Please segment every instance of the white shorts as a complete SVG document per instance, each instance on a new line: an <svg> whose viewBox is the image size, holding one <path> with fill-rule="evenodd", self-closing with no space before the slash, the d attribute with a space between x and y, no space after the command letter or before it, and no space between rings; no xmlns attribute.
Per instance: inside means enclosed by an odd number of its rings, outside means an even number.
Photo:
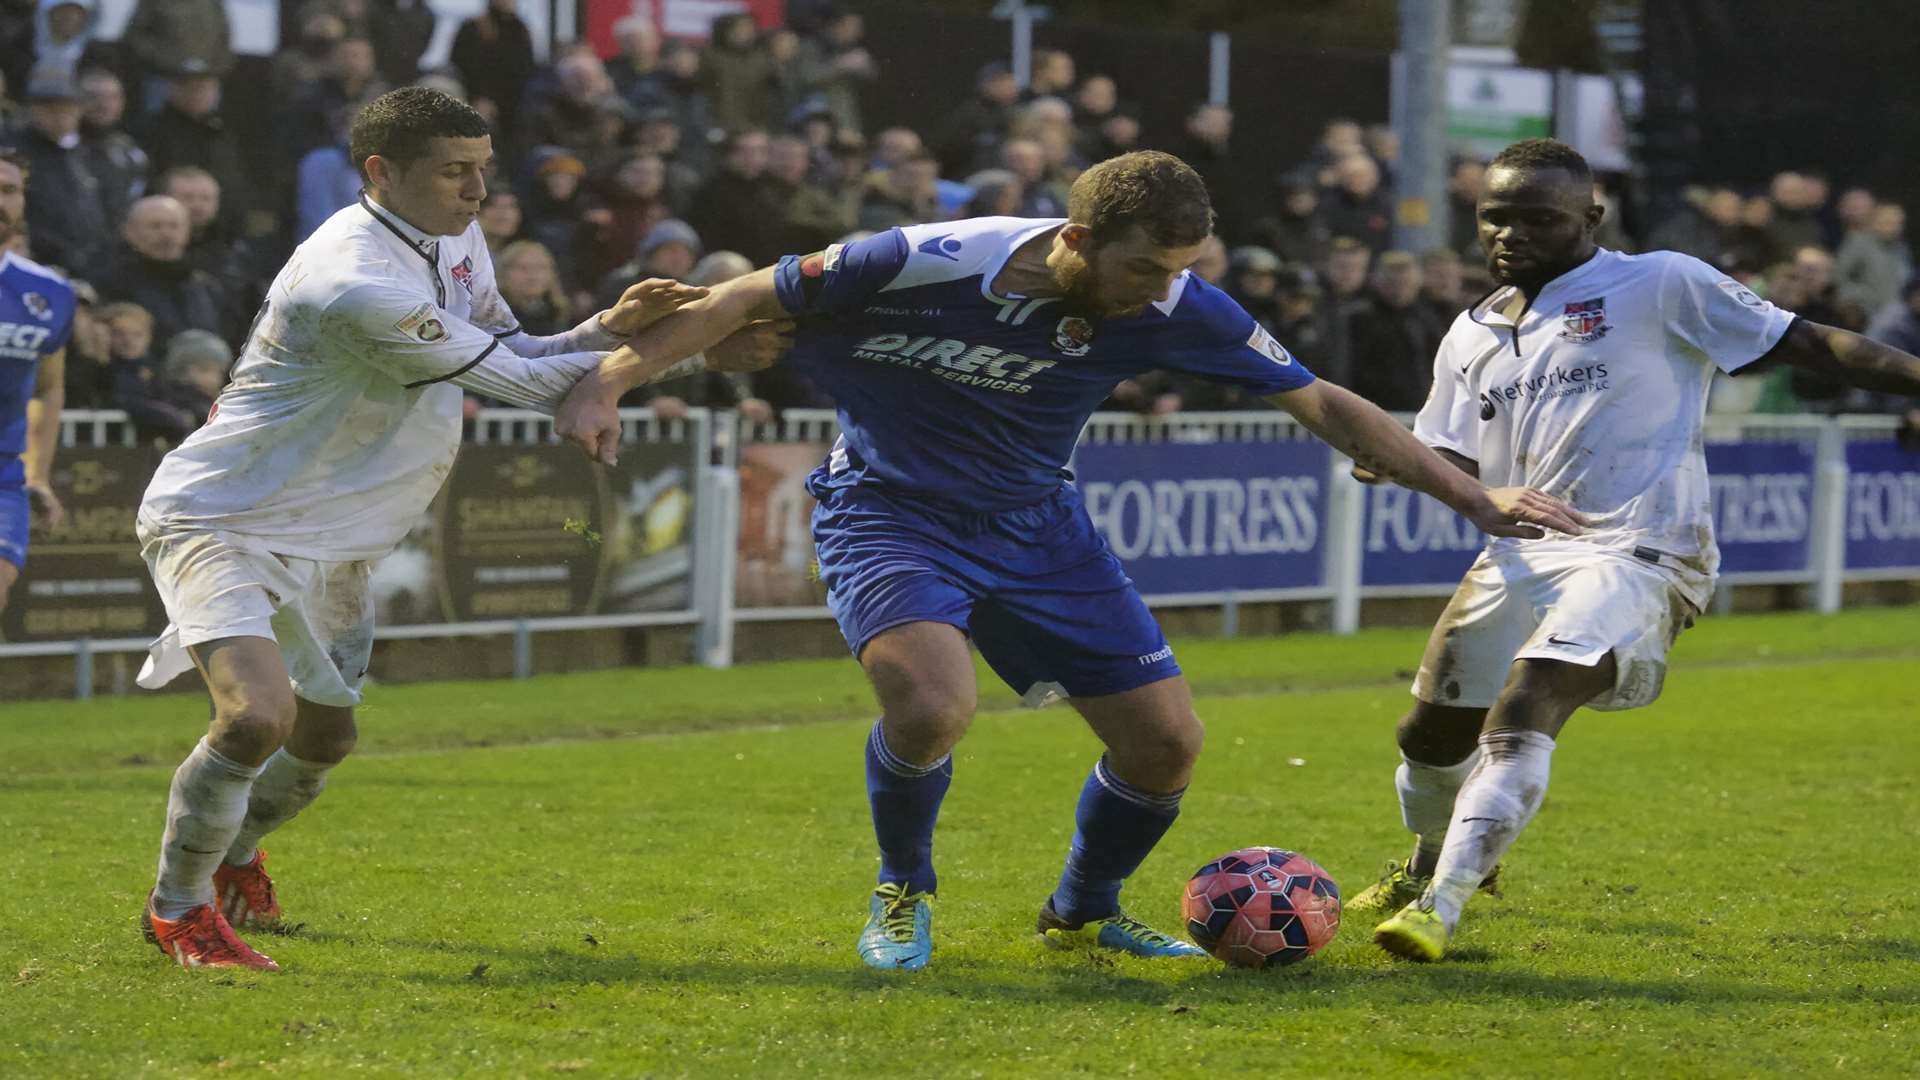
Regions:
<svg viewBox="0 0 1920 1080"><path fill-rule="evenodd" d="M1662 691L1669 648L1682 630L1692 625L1696 613L1667 572L1623 553L1589 547L1583 550L1526 550L1483 553L1470 569L1434 629L1411 691L1417 699L1436 705L1484 709L1494 705L1517 658L1551 659L1594 667L1611 652L1619 669L1614 687L1587 703L1591 708L1611 710L1635 708L1652 703Z"/></svg>
<svg viewBox="0 0 1920 1080"><path fill-rule="evenodd" d="M345 707L358 706L372 648L374 616L367 561L328 563L270 553L253 541L222 531L152 530L143 522L137 528L142 550L171 623L153 644L136 682L144 688L159 689L194 666L187 647L226 637L252 636L277 642L296 697L316 704Z"/></svg>

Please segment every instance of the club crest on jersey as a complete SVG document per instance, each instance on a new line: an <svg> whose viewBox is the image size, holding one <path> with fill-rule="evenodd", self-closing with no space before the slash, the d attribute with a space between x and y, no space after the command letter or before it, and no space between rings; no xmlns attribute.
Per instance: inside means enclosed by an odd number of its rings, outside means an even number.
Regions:
<svg viewBox="0 0 1920 1080"><path fill-rule="evenodd" d="M1604 308L1604 297L1600 297L1566 304L1564 310L1564 328L1558 336L1563 340L1579 343L1589 343L1600 339L1611 327L1606 324L1606 314Z"/></svg>
<svg viewBox="0 0 1920 1080"><path fill-rule="evenodd" d="M473 289L472 281L473 267L471 256L468 256L452 267L450 272L453 277L470 295Z"/></svg>
<svg viewBox="0 0 1920 1080"><path fill-rule="evenodd" d="M416 334L421 341L429 343L435 342L446 337L448 332L441 321L435 318L428 318L421 323L416 330Z"/></svg>
<svg viewBox="0 0 1920 1080"><path fill-rule="evenodd" d="M1094 329L1086 319L1076 316L1068 316L1062 318L1057 325L1052 341L1053 348L1065 355L1075 357L1085 356L1090 350L1093 343Z"/></svg>
<svg viewBox="0 0 1920 1080"><path fill-rule="evenodd" d="M22 295L21 299L24 306L32 316L39 320L44 321L51 319L53 312L50 304L46 297L36 292L27 292Z"/></svg>

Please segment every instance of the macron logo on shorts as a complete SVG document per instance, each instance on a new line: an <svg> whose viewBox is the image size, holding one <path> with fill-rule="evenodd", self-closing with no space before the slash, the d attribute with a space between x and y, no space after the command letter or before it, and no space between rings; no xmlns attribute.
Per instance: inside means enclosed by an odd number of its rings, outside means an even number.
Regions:
<svg viewBox="0 0 1920 1080"><path fill-rule="evenodd" d="M1164 646L1154 652L1137 657L1137 663L1141 666L1148 666L1166 659L1170 659L1173 655L1173 650L1170 646Z"/></svg>

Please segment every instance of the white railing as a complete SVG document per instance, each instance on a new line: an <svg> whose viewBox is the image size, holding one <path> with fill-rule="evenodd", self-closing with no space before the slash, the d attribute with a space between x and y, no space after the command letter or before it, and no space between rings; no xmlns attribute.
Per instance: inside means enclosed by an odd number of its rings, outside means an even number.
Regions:
<svg viewBox="0 0 1920 1080"><path fill-rule="evenodd" d="M545 631L655 626L693 626L699 662L719 668L731 664L736 623L825 618L824 606L737 608L735 603L740 507L738 456L741 444L787 442L830 443L839 431L832 410L790 410L771 423L747 423L731 411L690 410L686 417L664 420L643 409L621 411L629 442L686 441L693 445L696 493L691 601L685 610L384 626L376 632L381 640L502 634L514 637L515 675L532 671L531 635ZM1813 608L1837 611L1844 582L1920 578L1920 539L1914 540L1912 565L1850 569L1846 563L1852 478L1848 466L1849 446L1892 442L1899 424L1894 416L1708 416L1703 436L1706 444L1782 442L1806 447L1813 461L1806 565L1775 570L1726 572L1725 583L1810 585ZM1329 470L1324 560L1320 583L1299 588L1155 594L1146 598L1153 607L1220 606L1226 632L1232 632L1240 604L1307 599L1329 601L1331 627L1342 634L1358 628L1361 597L1423 596L1451 592L1451 584L1366 585L1361 581L1364 491L1347 473L1348 463L1335 453ZM1312 438L1291 416L1271 411L1146 416L1098 413L1081 434L1083 445L1295 442ZM78 696L90 693L95 655L144 651L145 637L0 644L0 658L73 655ZM473 421L473 443L520 445L555 441L550 417L525 410L485 409ZM62 446L134 446L133 426L121 411L71 411L62 415Z"/></svg>

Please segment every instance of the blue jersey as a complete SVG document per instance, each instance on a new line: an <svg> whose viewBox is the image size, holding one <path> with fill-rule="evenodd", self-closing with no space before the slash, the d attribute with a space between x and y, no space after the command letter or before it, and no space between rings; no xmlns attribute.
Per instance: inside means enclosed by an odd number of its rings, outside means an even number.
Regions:
<svg viewBox="0 0 1920 1080"><path fill-rule="evenodd" d="M789 360L836 400L843 435L808 485L815 494L844 487L876 487L958 509L991 512L1036 504L1072 479L1066 467L1083 425L1120 381L1158 368L1224 381L1264 396L1304 387L1315 378L1228 296L1189 273L1179 275L1165 299L1132 316L1096 319L1073 309L1064 297L1000 297L990 285L1017 247L1065 222L1001 217L897 228L811 256L784 258L775 271L778 298L801 322Z"/></svg>
<svg viewBox="0 0 1920 1080"><path fill-rule="evenodd" d="M21 483L24 471L19 457L26 445L27 403L34 394L39 360L64 348L70 334L75 303L72 289L65 279L51 270L7 252L0 259L0 485Z"/></svg>

